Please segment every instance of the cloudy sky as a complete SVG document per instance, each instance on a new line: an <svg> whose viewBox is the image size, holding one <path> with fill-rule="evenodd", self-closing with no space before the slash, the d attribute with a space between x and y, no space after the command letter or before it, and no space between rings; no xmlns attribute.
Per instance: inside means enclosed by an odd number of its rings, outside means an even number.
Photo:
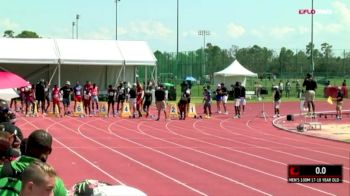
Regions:
<svg viewBox="0 0 350 196"><path fill-rule="evenodd" d="M203 44L203 37L198 35L198 30L207 30L211 33L206 37L206 41L227 49L234 45L245 47L256 44L277 50L283 46L294 49L304 49L306 44L310 41L311 15L307 14L299 14L300 9L311 9L311 0L194 0L179 0L179 51L185 51L199 49ZM13 30L16 34L24 30L36 31L41 37L60 38L72 38L72 23L75 19L76 14L80 14L79 25L79 39L115 39L116 7L115 0L0 0L0 31L1 35L5 30ZM119 0L118 5L118 40L144 40L148 42L153 50L168 51L176 51L176 22L177 14L176 10L177 0ZM350 49L350 0L314 0L314 7L316 11L314 18L314 41L317 48L322 42L327 42L333 45L333 49Z"/></svg>

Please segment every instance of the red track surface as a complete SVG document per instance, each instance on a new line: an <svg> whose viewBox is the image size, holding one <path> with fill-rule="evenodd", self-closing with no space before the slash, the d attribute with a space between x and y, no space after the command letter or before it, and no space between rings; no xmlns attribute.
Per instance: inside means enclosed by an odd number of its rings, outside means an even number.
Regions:
<svg viewBox="0 0 350 196"><path fill-rule="evenodd" d="M157 121L145 119L97 118L93 117L81 118L66 117L62 118L39 117L35 118L19 118L17 125L22 129L26 136L33 130L38 128L45 129L54 136L54 149L49 161L56 169L68 188L82 179L97 179L117 184L125 184L139 189L150 195L350 195L349 175L350 149L350 144L315 138L279 130L273 127L271 122L257 116L262 108L262 104L248 104L245 113L241 119L233 119L231 115L216 115L211 119L198 120L194 119L163 121ZM344 182L337 184L296 184L287 182L287 164L343 164L343 170ZM282 114L298 113L298 103L282 103ZM318 110L333 110L333 106L329 106L323 103L317 103ZM272 107L269 103L264 105L267 113L272 115ZM233 104L229 104L230 112Z"/></svg>

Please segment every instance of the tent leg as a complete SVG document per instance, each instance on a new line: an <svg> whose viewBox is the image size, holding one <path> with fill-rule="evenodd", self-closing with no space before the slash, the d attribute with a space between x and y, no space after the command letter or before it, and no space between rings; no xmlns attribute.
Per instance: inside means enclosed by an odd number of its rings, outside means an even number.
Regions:
<svg viewBox="0 0 350 196"><path fill-rule="evenodd" d="M55 74L58 69L58 66L57 66L54 71L49 80L49 84L51 84L51 82Z"/></svg>
<svg viewBox="0 0 350 196"><path fill-rule="evenodd" d="M123 67L123 81L126 81L126 68L124 64Z"/></svg>
<svg viewBox="0 0 350 196"><path fill-rule="evenodd" d="M59 63L57 67L58 69L58 86L60 89L61 85L61 66Z"/></svg>

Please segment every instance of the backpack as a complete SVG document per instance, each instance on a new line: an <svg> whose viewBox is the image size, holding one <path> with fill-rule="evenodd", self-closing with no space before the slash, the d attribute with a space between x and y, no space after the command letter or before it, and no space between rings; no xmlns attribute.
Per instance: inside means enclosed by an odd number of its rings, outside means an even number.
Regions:
<svg viewBox="0 0 350 196"><path fill-rule="evenodd" d="M7 196L16 196L20 193L22 185L21 176L22 172L19 172L13 169L11 165L11 162L7 161L5 161L3 165L2 169L0 172L0 195Z"/></svg>

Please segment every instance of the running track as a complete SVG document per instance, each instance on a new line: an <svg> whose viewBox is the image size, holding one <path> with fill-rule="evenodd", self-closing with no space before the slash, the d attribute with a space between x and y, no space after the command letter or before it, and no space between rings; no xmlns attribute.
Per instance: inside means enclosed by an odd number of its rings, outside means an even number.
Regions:
<svg viewBox="0 0 350 196"><path fill-rule="evenodd" d="M304 136L279 130L273 127L270 120L266 121L262 118L257 117L262 108L261 103L247 105L245 113L241 119L233 119L231 115L216 115L210 120L193 119L165 121L157 121L146 119L98 118L94 117L80 118L69 117L61 118L51 118L47 117L29 118L19 117L17 124L22 130L26 136L33 130L41 128L46 130L54 136L54 149L48 160L56 169L68 188L82 179L97 179L115 184L125 184L139 189L150 195L350 195L349 175L350 149L350 144ZM287 164L343 164L343 170L344 182L337 184L292 184L287 182ZM282 114L298 113L299 103L282 103ZM323 103L317 103L318 110L333 110L333 106L329 106ZM268 114L272 114L272 107L270 103L265 103L265 110ZM203 111L199 107L196 111Z"/></svg>

